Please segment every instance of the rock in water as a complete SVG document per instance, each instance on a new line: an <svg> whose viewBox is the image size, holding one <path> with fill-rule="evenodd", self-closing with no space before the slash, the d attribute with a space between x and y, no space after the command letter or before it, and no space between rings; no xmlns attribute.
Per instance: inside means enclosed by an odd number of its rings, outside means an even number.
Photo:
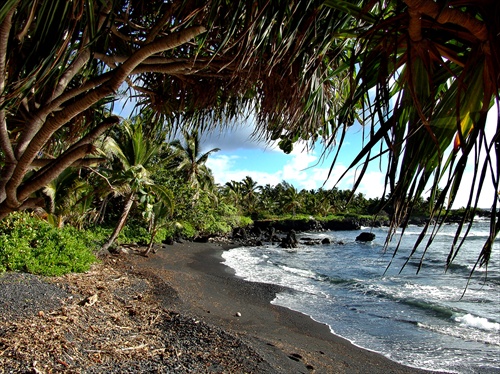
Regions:
<svg viewBox="0 0 500 374"><path fill-rule="evenodd" d="M282 239L281 247L284 248L297 248L298 244L298 242L295 231L293 229L288 233L287 237Z"/></svg>
<svg viewBox="0 0 500 374"><path fill-rule="evenodd" d="M356 241L367 242L373 241L375 238L375 234L367 232L362 232L356 237Z"/></svg>

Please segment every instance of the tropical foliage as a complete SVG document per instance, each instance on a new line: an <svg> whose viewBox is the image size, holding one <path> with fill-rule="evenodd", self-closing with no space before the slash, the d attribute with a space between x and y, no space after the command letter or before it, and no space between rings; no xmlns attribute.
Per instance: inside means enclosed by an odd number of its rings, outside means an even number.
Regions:
<svg viewBox="0 0 500 374"><path fill-rule="evenodd" d="M30 0L5 1L0 8L0 146L2 151L0 177L0 217L17 210L43 205L43 200L33 194L56 178L67 167L94 164L102 160L91 157L96 151L93 142L119 120L110 114L109 104L126 95L134 97L139 106L150 108L158 119L185 127L190 124L207 129L253 108L258 109L258 123L278 138L286 124L302 123L304 134L318 128L332 113L333 83L325 79L326 57L337 53L331 47L334 40L335 11L321 7L321 1L271 1L243 2L178 0L173 2L114 0L96 2L87 0L39 2Z"/></svg>
<svg viewBox="0 0 500 374"><path fill-rule="evenodd" d="M194 189L208 189L213 188L214 184L212 175L206 164L206 162L211 154L220 150L219 148L215 148L203 153L201 152L200 139L198 132L194 131L190 133L186 130L182 131L183 141L176 139L170 143L171 159L171 168L180 174L183 179Z"/></svg>
<svg viewBox="0 0 500 374"><path fill-rule="evenodd" d="M350 21L336 29L337 35L345 41L342 52L345 57L345 68L350 71L350 88L344 105L336 114L337 126L351 123L353 105L362 107L360 121L369 127L367 144L354 161L352 167L360 162L366 164L383 153L388 153L387 176L393 213L393 228L406 223L413 207L426 189L431 186L432 199L431 216L451 206L460 187L467 159L474 163L474 181L478 185L471 189L468 205L450 250L449 263L455 257L460 247L459 239L464 223L474 216L479 193L485 183L493 183L495 193L491 198L491 233L478 260L478 264L487 263L491 254L492 244L500 228L496 216L498 204L499 178L497 164L499 155L497 144L500 128L499 87L500 83L499 2L494 0L470 1L395 0L379 1L327 1L326 4L348 16ZM491 139L486 136L486 117L496 100L498 116L496 133ZM423 238L422 234L414 247L413 254Z"/></svg>
<svg viewBox="0 0 500 374"><path fill-rule="evenodd" d="M109 172L109 180L114 193L122 194L126 198L123 210L115 228L109 239L103 246L103 250L108 249L114 242L125 224L131 209L137 198L151 206L156 205L156 209L148 208L151 222L156 229L159 213L165 215L173 209L173 196L171 191L162 186L155 184L150 175L150 168L164 145L164 131L149 132L149 137L144 131L142 117L135 117L133 122L124 122L112 132L110 136L105 138L103 147L106 152L113 157L114 164Z"/></svg>
<svg viewBox="0 0 500 374"><path fill-rule="evenodd" d="M56 228L38 217L29 214L17 213L9 216L0 227L0 270L21 271L46 275L59 275L70 272L80 272L87 271L92 263L96 261L95 253L97 245L96 241L96 233L78 230L71 226L67 226L63 228Z"/></svg>
<svg viewBox="0 0 500 374"><path fill-rule="evenodd" d="M498 0L392 0L250 1L156 0L58 1L8 0L0 8L0 219L17 210L45 207L56 226L72 220L65 205L52 209L59 196L79 202L79 212L89 211L92 199L74 183L66 194L67 168L86 168L83 175L98 179L99 174L118 192L121 178L129 181L133 199L125 200L125 208L141 193L145 204L155 205L141 187L152 179L143 164L123 163L117 152L114 165L121 165L122 177L108 178L97 165L105 162L95 143L121 120L112 114L117 99L133 98L138 110L149 115L142 130L147 137L157 123L191 134L191 130L212 130L244 114L255 113L257 134L277 142L288 153L299 139L313 145L320 139L330 148L343 148L346 131L356 120L365 126L366 144L350 167L361 167L360 180L369 163L387 154L386 175L388 190L380 204L392 212L392 226L405 225L427 188L431 190L430 211L431 217L450 208L462 183L466 161L474 163L474 184L447 261L451 262L460 248L460 235L477 208L478 193L487 182L494 186L491 208L491 232L476 264L487 264L500 226L497 222L499 179L498 171L500 123L499 88L500 72ZM202 192L193 184L187 186L169 176L163 176L165 186L181 196L183 229L192 232L198 231L185 218L195 205L212 201L213 211L232 206L244 214L257 215L264 209L276 209L276 203L269 199L260 207L251 179L234 185L219 198L208 188ZM345 200L309 196L281 185L288 197L288 208L292 216L305 207L325 213L346 210ZM97 221L125 215L105 205L112 197L93 196L100 204L91 214ZM497 130L491 139L486 132L486 116L497 101ZM260 194L277 193L264 186ZM425 228L410 257L424 238Z"/></svg>

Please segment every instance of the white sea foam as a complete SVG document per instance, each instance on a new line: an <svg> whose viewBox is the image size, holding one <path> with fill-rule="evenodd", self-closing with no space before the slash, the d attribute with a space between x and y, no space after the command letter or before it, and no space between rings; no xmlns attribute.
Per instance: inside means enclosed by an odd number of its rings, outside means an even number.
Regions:
<svg viewBox="0 0 500 374"><path fill-rule="evenodd" d="M276 245L237 248L224 253L225 264L234 269L237 275L248 280L282 285L293 291L279 293L273 303L310 315L314 319L328 324L333 331L362 346L386 355L392 359L413 366L470 374L479 372L492 373L499 368L498 348L500 344L500 321L498 317L498 281L500 273L498 258L493 255L488 268L488 276L496 282L483 282L483 273L477 273L482 282L472 282L463 297L468 275L467 266L474 263L481 245L480 241L488 229L485 223L474 228L450 271L445 274L441 265L447 256L456 225L445 226L442 233L436 237L426 256L427 261L419 274L412 274L416 264L411 262L404 274L389 272L382 275L389 256L380 256L382 244L375 242L373 246L376 250L355 243L356 232L349 231L303 234L316 239L322 235L343 241L346 245L312 246L300 246L295 253L288 253ZM411 251L414 241L422 228L408 227L400 249L402 254ZM401 266L406 261L406 256L395 256L393 267ZM373 229L379 239L384 235L385 229ZM500 242L494 242L494 254L500 247Z"/></svg>
<svg viewBox="0 0 500 374"><path fill-rule="evenodd" d="M306 278L316 279L316 274L313 272L309 270L305 270L288 266L282 265L281 268L287 272L295 274L300 276Z"/></svg>
<svg viewBox="0 0 500 374"><path fill-rule="evenodd" d="M466 314L462 316L457 316L453 319L457 322L464 326L472 327L487 331L500 331L500 323L492 322L485 318L472 315L473 314Z"/></svg>

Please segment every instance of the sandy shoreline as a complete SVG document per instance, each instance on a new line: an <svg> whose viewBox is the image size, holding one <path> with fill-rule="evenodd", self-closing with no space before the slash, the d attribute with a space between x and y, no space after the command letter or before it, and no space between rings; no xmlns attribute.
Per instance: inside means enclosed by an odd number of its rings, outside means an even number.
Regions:
<svg viewBox="0 0 500 374"><path fill-rule="evenodd" d="M21 273L0 273L0 373L124 373L256 373L260 374L291 373L422 373L426 371L400 365L376 353L362 349L331 333L327 325L315 322L308 316L270 303L283 288L279 286L245 281L235 276L233 271L222 263L222 252L236 246L187 242L165 247L150 257L144 257L135 252L130 254L106 255L86 273L70 274L60 277L44 277Z"/></svg>
<svg viewBox="0 0 500 374"><path fill-rule="evenodd" d="M348 341L331 333L327 325L315 322L310 317L270 303L281 289L279 286L244 281L236 277L231 269L222 264L222 252L235 246L208 243L195 243L187 242L166 247L151 257L129 256L128 261L130 266L141 272L149 272L171 286L178 293L176 298L164 297L162 301L166 307L197 318L209 324L217 326L236 335L251 346L277 373L422 373L426 371L400 365L376 353L356 347ZM161 291L157 296L162 298Z"/></svg>

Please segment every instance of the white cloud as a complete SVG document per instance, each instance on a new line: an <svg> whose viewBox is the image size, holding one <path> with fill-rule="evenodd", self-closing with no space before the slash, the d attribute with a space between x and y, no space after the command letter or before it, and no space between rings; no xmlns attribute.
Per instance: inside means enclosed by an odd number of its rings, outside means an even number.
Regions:
<svg viewBox="0 0 500 374"><path fill-rule="evenodd" d="M242 159L240 156L234 155L221 155L213 154L207 161L206 165L211 169L216 183L223 185L227 182L234 181L242 181L246 176L250 176L254 180L260 185L267 185L265 184L276 185L282 181L282 174L279 172L273 174L255 170L250 170L242 168L238 168L238 161Z"/></svg>
<svg viewBox="0 0 500 374"><path fill-rule="evenodd" d="M274 156L279 153L283 157L282 151L277 148L275 143L271 146L264 143L252 142L250 136L253 130L252 126L248 123L242 127L224 132L212 137L211 148L218 147L225 151L235 151L234 155L212 154L207 163L213 172L217 183L223 184L230 180L240 181L247 176L251 177L261 185L276 185L284 180L294 185L299 189L317 189L321 187L328 189L336 185L340 190L351 189L360 170L349 170L339 182L339 179L346 170L345 161L350 162L349 157L340 158L332 169L328 181L326 181L330 168L330 164L333 154L323 160L319 156L321 151L320 147L309 153L303 151L304 145L294 145L294 149L285 163L277 166L275 171L266 172L261 170L270 170L269 166L275 163ZM357 190L368 198L378 198L383 196L385 176L378 168L378 162L374 162L366 172ZM473 171L471 158L462 179L456 200L453 208L459 208L466 205L472 187ZM250 167L239 167L239 163L243 160L240 156L236 156L238 150L248 150L253 149L257 152L263 152L267 155L265 168L256 163ZM488 173L480 196L479 207L490 208L495 194L491 179ZM495 106L490 112L486 128L490 140L494 134L496 129L496 109ZM345 142L342 149L355 152L354 147L347 147ZM484 160L484 151L481 159ZM496 160L492 159L494 165Z"/></svg>
<svg viewBox="0 0 500 374"><path fill-rule="evenodd" d="M312 153L298 153L298 151L294 151L287 162L274 172L265 172L257 170L251 170L243 168L239 168L238 164L242 161L242 157L234 155L225 155L213 154L207 162L207 166L212 170L216 183L223 184L231 180L240 181L249 176L262 186L267 184L274 185L280 183L284 180L293 185L299 190L304 189L309 190L323 188L327 189L332 188L346 170L344 165L338 164L333 167L331 173L330 178L326 180L331 165L318 163L318 156ZM383 187L384 177L382 173L377 171L368 171L365 175L363 181L358 188L357 192L363 193L368 198L372 198L381 197L384 191ZM337 185L338 189L351 189L354 183L355 171L348 171ZM256 168L260 167L256 164Z"/></svg>
<svg viewBox="0 0 500 374"><path fill-rule="evenodd" d="M299 154L294 154L288 163L284 165L282 172L284 180L295 185L298 184L303 188L313 188L315 187L310 185L312 181L308 181L309 177L309 167L317 161L317 157L311 154L303 153Z"/></svg>

